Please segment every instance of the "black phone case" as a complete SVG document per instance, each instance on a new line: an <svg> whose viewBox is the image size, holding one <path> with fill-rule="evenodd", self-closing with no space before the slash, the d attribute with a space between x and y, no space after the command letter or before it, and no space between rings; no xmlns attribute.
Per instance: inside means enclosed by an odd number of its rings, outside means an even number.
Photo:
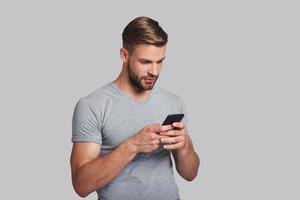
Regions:
<svg viewBox="0 0 300 200"><path fill-rule="evenodd" d="M184 114L171 114L167 116L162 125L169 125L175 122L180 122L184 116Z"/></svg>

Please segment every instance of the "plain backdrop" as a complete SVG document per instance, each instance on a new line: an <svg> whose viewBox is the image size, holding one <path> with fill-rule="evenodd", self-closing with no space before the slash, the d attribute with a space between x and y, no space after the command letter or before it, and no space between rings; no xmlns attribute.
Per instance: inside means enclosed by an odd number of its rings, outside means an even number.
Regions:
<svg viewBox="0 0 300 200"><path fill-rule="evenodd" d="M197 178L192 182L186 182L175 173L181 196L183 200L246 199L299 199L300 175L299 147L300 119L299 71L300 59L299 2L287 0L217 1L112 1L65 1L7 1L0 1L0 118L1 122L0 169L0 199L82 199L72 190L69 160L71 148L71 120L75 104L79 98L115 79L121 68L119 53L121 45L121 34L125 26L135 17L144 15L159 21L169 36L166 58L158 85L181 96L187 106L190 132L195 148L201 157L201 167ZM98 197L94 193L85 198L94 200Z"/></svg>

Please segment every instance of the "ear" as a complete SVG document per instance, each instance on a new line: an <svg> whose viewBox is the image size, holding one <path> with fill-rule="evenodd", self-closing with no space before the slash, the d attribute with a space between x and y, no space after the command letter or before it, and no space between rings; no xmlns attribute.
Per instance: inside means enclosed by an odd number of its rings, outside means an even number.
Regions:
<svg viewBox="0 0 300 200"><path fill-rule="evenodd" d="M127 63L128 61L129 53L125 48L121 48L120 51L120 57L123 62L123 63Z"/></svg>

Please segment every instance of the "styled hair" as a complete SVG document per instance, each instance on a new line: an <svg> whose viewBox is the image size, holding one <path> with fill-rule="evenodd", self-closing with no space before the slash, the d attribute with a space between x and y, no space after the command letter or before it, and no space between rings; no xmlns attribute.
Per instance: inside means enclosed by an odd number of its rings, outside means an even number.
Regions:
<svg viewBox="0 0 300 200"><path fill-rule="evenodd" d="M167 34L162 28L157 21L154 20L148 17L142 16L134 19L127 25L123 31L122 35L123 47L124 48L131 52L134 50L134 46L140 44L151 44L159 47L163 46L167 43L168 39L168 35Z"/></svg>

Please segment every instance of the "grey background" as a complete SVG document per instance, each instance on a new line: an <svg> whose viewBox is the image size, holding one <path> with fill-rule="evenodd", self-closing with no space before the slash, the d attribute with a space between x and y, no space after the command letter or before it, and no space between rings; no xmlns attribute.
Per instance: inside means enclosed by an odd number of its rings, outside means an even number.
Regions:
<svg viewBox="0 0 300 200"><path fill-rule="evenodd" d="M299 44L299 3L295 1L225 1L110 1L106 3L102 1L0 1L0 85L1 89L0 118L1 122L0 169L0 199L80 199L73 190L71 184L69 157L71 149L71 118L76 101L81 97L114 79L122 68L118 50L121 46L121 33L126 24L136 16L144 15L157 19L169 34L167 58L158 84L180 95L187 105L190 123L190 131L195 147L201 158L201 166L197 179L192 182L186 182L176 175L176 179L183 199L299 199L299 167L299 121L300 117L299 78ZM92 194L85 199L96 199L96 194Z"/></svg>

